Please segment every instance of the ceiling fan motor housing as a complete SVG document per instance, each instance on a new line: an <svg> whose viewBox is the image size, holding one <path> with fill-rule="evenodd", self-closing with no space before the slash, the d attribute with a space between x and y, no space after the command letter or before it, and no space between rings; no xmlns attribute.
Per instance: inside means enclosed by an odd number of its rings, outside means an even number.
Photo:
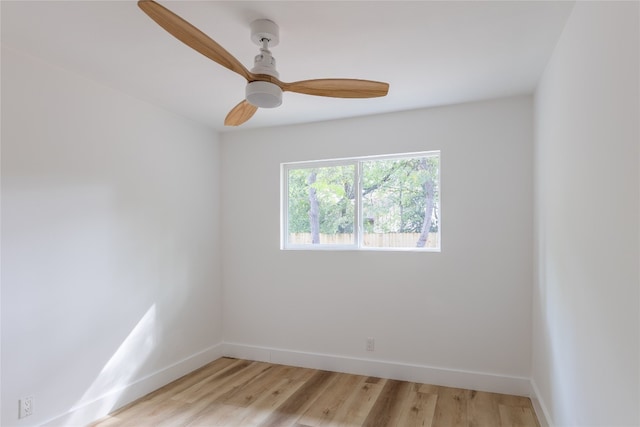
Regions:
<svg viewBox="0 0 640 427"><path fill-rule="evenodd" d="M254 66L251 71L256 74L267 74L277 78L280 76L275 67L276 65L276 60L268 49L260 48L260 54L256 55L254 59Z"/></svg>

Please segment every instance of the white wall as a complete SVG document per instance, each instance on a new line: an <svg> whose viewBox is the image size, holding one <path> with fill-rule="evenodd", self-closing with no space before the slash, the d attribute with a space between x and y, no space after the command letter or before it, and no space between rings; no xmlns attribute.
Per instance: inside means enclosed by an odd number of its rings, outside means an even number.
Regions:
<svg viewBox="0 0 640 427"><path fill-rule="evenodd" d="M79 425L206 362L222 338L219 227L219 145L216 133L170 113L18 53L3 48L2 61L2 425L37 425L79 407L57 421L61 425ZM17 421L18 399L30 395L34 398L34 416Z"/></svg>
<svg viewBox="0 0 640 427"><path fill-rule="evenodd" d="M223 189L222 193L225 341L251 348L268 347L281 350L377 360L522 378L529 378L530 362L533 200L532 143L532 101L530 96L315 124L222 134ZM280 251L279 246L280 163L283 162L441 149L442 175L442 253L339 251ZM376 338L376 352L365 353L365 337ZM344 369L339 363L331 368Z"/></svg>
<svg viewBox="0 0 640 427"><path fill-rule="evenodd" d="M639 136L639 51L638 2L577 2L541 80L535 98L536 163L537 277L534 288L533 378L541 404L545 407L551 424L561 426L640 426L639 277Z"/></svg>

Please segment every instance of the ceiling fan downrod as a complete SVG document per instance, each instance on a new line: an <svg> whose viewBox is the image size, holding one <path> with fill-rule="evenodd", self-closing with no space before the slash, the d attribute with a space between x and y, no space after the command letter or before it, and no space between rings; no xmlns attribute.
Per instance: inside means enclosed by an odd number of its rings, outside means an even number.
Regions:
<svg viewBox="0 0 640 427"><path fill-rule="evenodd" d="M252 73L268 75L279 79L279 74L276 69L276 61L268 47L277 45L279 40L279 28L275 23L269 20L263 19L254 21L251 23L251 38L260 48L260 53L254 57L254 66L251 70ZM262 108L274 108L282 105L282 89L277 85L268 81L255 81L247 83L245 92L246 100L254 106Z"/></svg>

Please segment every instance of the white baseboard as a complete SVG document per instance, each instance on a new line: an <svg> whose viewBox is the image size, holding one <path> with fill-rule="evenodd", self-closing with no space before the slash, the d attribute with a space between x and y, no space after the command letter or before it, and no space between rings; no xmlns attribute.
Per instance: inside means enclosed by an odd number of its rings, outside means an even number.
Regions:
<svg viewBox="0 0 640 427"><path fill-rule="evenodd" d="M66 413L42 424L43 427L66 426L84 426L91 422L101 418L121 407L205 365L210 362L223 356L223 344L219 343L175 363L116 390L113 390L99 398L71 409Z"/></svg>
<svg viewBox="0 0 640 427"><path fill-rule="evenodd" d="M531 378L531 390L532 390L530 398L532 402L537 417L541 427L553 427L549 413L547 408L544 402L541 398L540 392L534 380Z"/></svg>
<svg viewBox="0 0 640 427"><path fill-rule="evenodd" d="M524 396L530 397L531 393L531 384L529 378L500 375L443 368L371 359L365 359L326 354L311 353L225 342L223 346L223 352L225 356L295 366L361 375L373 376L401 380L468 389Z"/></svg>

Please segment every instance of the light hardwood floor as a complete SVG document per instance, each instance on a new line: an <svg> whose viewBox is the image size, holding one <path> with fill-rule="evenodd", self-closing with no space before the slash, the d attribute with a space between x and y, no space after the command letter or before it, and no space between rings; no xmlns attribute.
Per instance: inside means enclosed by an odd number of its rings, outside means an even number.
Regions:
<svg viewBox="0 0 640 427"><path fill-rule="evenodd" d="M377 378L228 358L221 358L128 405L112 414L92 424L91 427L128 426L223 426L227 427L262 426L285 427L358 426L493 427L539 427L530 400L522 397Z"/></svg>

